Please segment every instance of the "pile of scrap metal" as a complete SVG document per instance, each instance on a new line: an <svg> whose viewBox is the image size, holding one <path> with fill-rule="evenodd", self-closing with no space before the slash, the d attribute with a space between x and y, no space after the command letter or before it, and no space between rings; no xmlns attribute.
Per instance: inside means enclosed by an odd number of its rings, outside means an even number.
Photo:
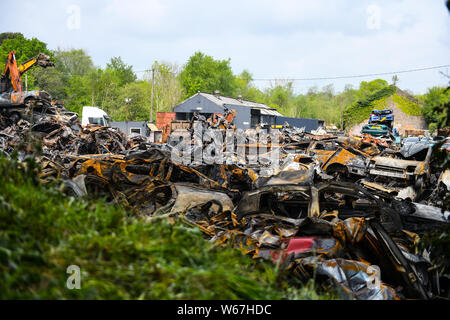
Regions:
<svg viewBox="0 0 450 320"><path fill-rule="evenodd" d="M148 221L175 216L181 217L190 224L198 226L210 239L219 245L235 247L255 258L266 258L280 264L302 280L312 279L316 274L316 280L327 284L326 278L335 286L342 289L342 296L359 299L388 299L449 297L449 286L430 261L428 252L417 252L418 236L429 230L437 230L448 226L450 211L443 212L438 208L407 201L395 199L388 193L370 189L354 183L333 181L317 174L314 169L281 172L270 178L257 177L249 170L227 165L205 165L192 167L176 164L171 161L169 152L153 147L143 151L137 151L127 155L114 155L82 156L74 157L72 179L66 181L66 186L73 194L82 195L96 193L129 208Z"/></svg>
<svg viewBox="0 0 450 320"><path fill-rule="evenodd" d="M266 160L271 157L271 136L268 132L265 137L251 140L248 133L252 131L257 135L260 131L256 129L247 130L245 135L240 134L234 129L230 130L226 126L222 130L222 141L227 141L227 135L244 137L244 142L235 141L235 150L223 150L225 163L237 163L242 169L251 169L259 176L269 177L281 171L290 171L301 167L318 166L321 172L330 175L339 180L359 183L373 189L385 191L402 199L434 204L432 194L436 194L438 185L435 183L442 173L442 168L432 165L433 144L428 141L422 141L415 143L405 143L400 146L388 139L374 138L368 135L350 137L346 136L334 136L323 132L319 135L308 133L301 129L284 126L281 131L278 169L270 170L272 163ZM198 139L202 143L195 145L194 136L203 134L212 126L200 115L195 119L202 129L196 132L192 129L185 131L182 142L189 141L189 150L192 162L198 164L196 155L205 153L213 142L213 139L207 140ZM238 157L238 148L245 148L245 158L241 163L235 161ZM265 148L268 154L256 156L256 152L251 153L249 149L260 150ZM176 148L177 144L173 141L169 144ZM180 148L179 154L183 153Z"/></svg>
<svg viewBox="0 0 450 320"><path fill-rule="evenodd" d="M449 212L442 214L439 209L424 208L420 205L392 200L378 197L364 188L354 184L341 182L327 182L311 185L284 185L268 186L256 191L246 193L234 212L243 239L239 239L239 245L255 255L281 262L302 279L310 279L314 274L331 281L341 289L343 294L351 298L362 299L384 299L413 298L426 299L441 295L448 297L448 287L441 288L439 275L425 255L415 254L414 249L419 236L411 231L423 232L423 227L429 223L434 228L447 224ZM225 231L216 235L220 239L229 237ZM397 209L402 206L407 206L410 211Z"/></svg>
<svg viewBox="0 0 450 320"><path fill-rule="evenodd" d="M43 169L41 178L47 182L46 178L58 178L70 176L67 168L71 168L74 156L98 154L109 154L126 153L139 148L142 141L135 139L128 140L125 135L117 129L92 125L82 128L77 115L69 112L51 114L47 114L38 118L36 122L32 123L24 119L20 119L17 123L9 118L0 115L0 152L9 157L13 151L17 152L20 159L36 152L36 144L40 144L40 157L36 157L42 162Z"/></svg>
<svg viewBox="0 0 450 320"><path fill-rule="evenodd" d="M231 246L256 259L269 259L302 281L313 279L325 287L337 288L344 298L365 299L428 299L439 297L450 298L449 266L437 268L433 263L433 250L419 250L420 237L429 230L448 230L450 212L434 205L449 195L450 185L448 170L438 174L432 163L431 148L408 147L398 148L385 141L368 137L338 137L327 134L315 135L294 128L286 128L282 133L278 168L272 171L261 161L258 165L201 163L180 164L173 160L173 151L176 147L169 144L151 145L141 137L127 138L116 129L98 126L80 127L77 119L65 115L58 114L46 116L33 124L24 120L15 123L0 116L0 151L9 156L14 149L23 155L34 152L25 142L41 140L42 144L40 179L45 183L56 178L63 179L66 193L77 196L102 197L149 222L158 219L178 217L202 230L206 237L220 246ZM211 123L199 116L195 120L206 129L216 125L225 135L233 128L223 115ZM421 203L416 202L417 196L401 197L398 187L432 191ZM190 150L194 153L209 147L206 143ZM417 182L429 169L433 171L421 184ZM246 148L252 148L251 141L246 141ZM236 156L232 150L230 157Z"/></svg>

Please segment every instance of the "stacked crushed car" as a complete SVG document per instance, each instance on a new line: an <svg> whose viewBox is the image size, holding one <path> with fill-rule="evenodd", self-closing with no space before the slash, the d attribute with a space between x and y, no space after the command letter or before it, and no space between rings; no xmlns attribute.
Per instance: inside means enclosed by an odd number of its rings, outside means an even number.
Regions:
<svg viewBox="0 0 450 320"><path fill-rule="evenodd" d="M193 163L186 165L172 160L177 144L150 144L140 135L128 138L115 129L97 126L80 127L77 118L57 114L45 116L33 123L22 120L16 123L0 116L0 149L7 157L15 151L22 158L34 152L30 142L41 141L42 151L38 158L42 167L40 178L44 183L56 178L63 179L66 193L78 196L101 196L118 205L125 207L148 223L156 219L170 219L178 217L202 230L206 237L220 246L231 246L256 259L269 259L305 282L314 279L317 283L339 289L344 297L359 299L430 299L438 297L450 298L449 267L432 263L432 248L419 251L420 237L429 230L448 230L450 212L446 210L450 187L450 174L435 157L432 143L397 146L391 141L365 136L337 136L321 131L314 134L286 126L282 129L278 165L274 171L260 162L257 166L238 163ZM222 119L213 123L197 116L197 120L205 129L214 126L225 134L236 128ZM270 140L267 136L265 148L271 153ZM245 150L255 147L251 141L246 141ZM196 147L207 148L208 142ZM187 130L192 139L195 132ZM199 150L191 148L192 154Z"/></svg>

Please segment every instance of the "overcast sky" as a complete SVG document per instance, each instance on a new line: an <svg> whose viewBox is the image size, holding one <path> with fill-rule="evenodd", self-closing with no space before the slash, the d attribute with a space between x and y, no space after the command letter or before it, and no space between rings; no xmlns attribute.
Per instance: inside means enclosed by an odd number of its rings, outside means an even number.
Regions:
<svg viewBox="0 0 450 320"><path fill-rule="evenodd" d="M230 0L226 1L174 0L112 0L94 1L90 0L36 1L8 0L8 12L15 14L2 15L0 22L0 32L22 32L27 38L36 37L47 43L50 49L84 48L97 66L105 66L111 57L120 56L137 71L149 68L155 60L172 62L183 65L194 52L199 50L218 59L230 59L233 72L238 75L245 68L252 73L255 79L328 77L389 72L450 64L450 16L443 0L403 1L370 1ZM448 84L448 79L435 70L399 74L398 87L422 94L431 86ZM375 77L336 80L294 81L295 92L304 92L313 85L320 87L332 83L337 91L341 91L346 83L356 86L363 80L370 80ZM262 89L269 85L269 81L254 81ZM380 77L390 81L393 75ZM450 74L449 67L440 70Z"/></svg>

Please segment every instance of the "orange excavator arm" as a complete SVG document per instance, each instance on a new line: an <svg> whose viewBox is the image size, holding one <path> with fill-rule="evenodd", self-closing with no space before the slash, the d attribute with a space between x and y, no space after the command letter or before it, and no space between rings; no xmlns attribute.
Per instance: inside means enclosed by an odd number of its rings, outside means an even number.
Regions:
<svg viewBox="0 0 450 320"><path fill-rule="evenodd" d="M17 66L17 62L15 56L16 51L11 51L8 56L4 72L2 76L4 78L10 78L12 86L14 91L18 92L22 92L22 82L21 78L22 74L31 68L36 65L43 67L53 66L54 64L50 60L50 56L40 53L34 58L30 59L23 63L19 66Z"/></svg>
<svg viewBox="0 0 450 320"><path fill-rule="evenodd" d="M22 83L20 75L15 57L15 51L11 51L8 56L4 72L2 76L2 77L9 78L11 79L11 83L13 87L14 91L21 92L22 90Z"/></svg>

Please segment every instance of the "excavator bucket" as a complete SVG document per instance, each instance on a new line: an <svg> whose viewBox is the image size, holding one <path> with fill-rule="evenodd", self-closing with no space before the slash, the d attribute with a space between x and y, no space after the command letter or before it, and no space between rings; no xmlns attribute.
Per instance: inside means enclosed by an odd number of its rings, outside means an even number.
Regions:
<svg viewBox="0 0 450 320"><path fill-rule="evenodd" d="M50 61L50 57L48 55L41 53L40 53L37 58L37 65L38 65L45 68L47 67L54 66L54 63Z"/></svg>

